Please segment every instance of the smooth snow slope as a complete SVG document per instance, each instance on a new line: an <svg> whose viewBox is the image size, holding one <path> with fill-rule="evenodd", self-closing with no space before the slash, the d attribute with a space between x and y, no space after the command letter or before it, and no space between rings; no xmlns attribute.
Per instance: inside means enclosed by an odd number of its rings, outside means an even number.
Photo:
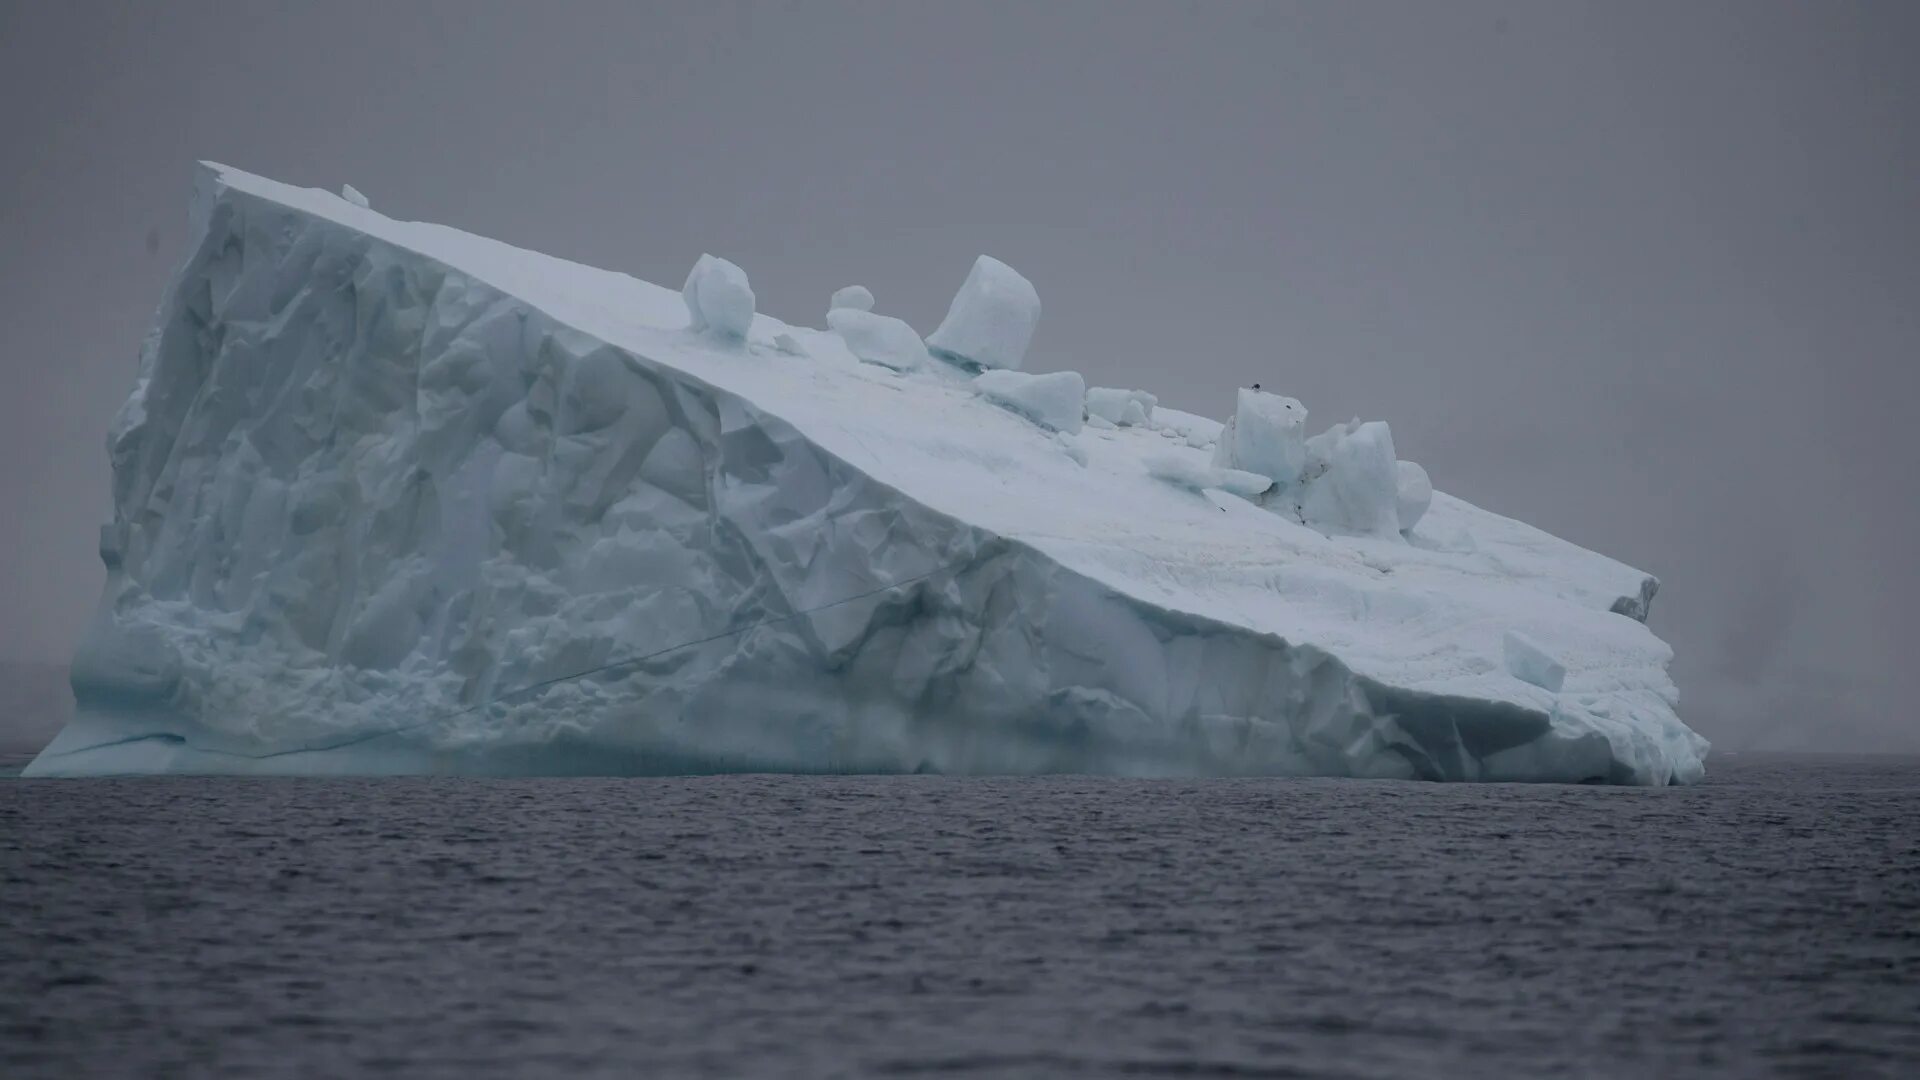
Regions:
<svg viewBox="0 0 1920 1080"><path fill-rule="evenodd" d="M856 360L837 335L754 316L744 340L692 329L681 293L436 226L398 222L334 196L206 165L192 200L194 252L171 286L143 351L139 379L110 436L115 521L101 531L109 586L73 667L79 716L28 769L42 775L141 771L623 773L741 770L1315 774L1658 784L1699 778L1707 744L1677 720L1668 649L1641 621L1655 584L1646 574L1439 493L1407 538L1328 537L1235 496L1157 480L1145 462L1183 454L1208 470L1218 424L1163 408L1152 425L1053 432L975 392L969 373L939 360L905 373ZM1558 694L1514 677L1503 658L1511 632L1566 668Z"/></svg>

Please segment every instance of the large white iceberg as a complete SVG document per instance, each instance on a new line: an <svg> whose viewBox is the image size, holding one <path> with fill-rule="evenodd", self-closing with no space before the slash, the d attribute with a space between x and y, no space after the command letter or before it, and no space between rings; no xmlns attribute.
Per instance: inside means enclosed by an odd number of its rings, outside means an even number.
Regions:
<svg viewBox="0 0 1920 1080"><path fill-rule="evenodd" d="M965 370L941 363L902 373L860 362L840 336L752 314L743 275L698 276L691 296L432 225L393 221L332 196L206 165L192 199L190 257L169 287L111 439L113 518L99 536L107 591L72 665L79 715L28 768L37 775L161 771L312 773L656 773L722 770L1298 774L1658 784L1699 778L1706 744L1676 718L1668 648L1642 624L1655 584L1648 575L1440 493L1404 536L1369 517L1360 536L1303 521L1259 476L1214 467L1217 423L1161 407L1152 422L1061 436L974 393ZM1395 514L1396 484L1384 488L1329 494L1342 512ZM1362 480L1394 467L1390 452L1363 437L1351 450ZM1247 448L1260 464L1292 467L1296 431Z"/></svg>

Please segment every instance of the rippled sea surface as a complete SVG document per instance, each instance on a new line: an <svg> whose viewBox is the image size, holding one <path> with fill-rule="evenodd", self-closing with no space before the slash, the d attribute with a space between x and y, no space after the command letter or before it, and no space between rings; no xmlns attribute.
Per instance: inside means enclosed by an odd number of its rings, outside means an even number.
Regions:
<svg viewBox="0 0 1920 1080"><path fill-rule="evenodd" d="M1316 781L750 777L651 780L265 779L0 780L0 1075L704 1075L1920 1075L1920 760L1718 756L1705 786L1662 790Z"/></svg>

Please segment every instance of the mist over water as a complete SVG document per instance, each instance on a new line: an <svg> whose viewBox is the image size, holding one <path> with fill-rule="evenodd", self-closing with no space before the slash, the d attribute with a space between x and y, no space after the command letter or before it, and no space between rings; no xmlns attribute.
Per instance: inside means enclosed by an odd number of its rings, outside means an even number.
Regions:
<svg viewBox="0 0 1920 1080"><path fill-rule="evenodd" d="M13 1078L78 1074L519 1076L530 1075L1548 1075L1902 1075L1920 1056L1920 760L1733 756L1698 787L1654 790L1336 781L750 777L628 781L126 779L91 782L0 780L0 1071Z"/></svg>

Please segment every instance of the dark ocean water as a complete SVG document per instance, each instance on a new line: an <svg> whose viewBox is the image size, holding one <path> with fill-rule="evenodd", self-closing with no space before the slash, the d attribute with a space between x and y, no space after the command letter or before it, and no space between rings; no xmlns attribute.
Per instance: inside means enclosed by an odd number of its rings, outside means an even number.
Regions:
<svg viewBox="0 0 1920 1080"><path fill-rule="evenodd" d="M0 1075L376 1075L472 1076L793 1075L1920 1075L1920 760L1716 756L1707 785L1666 790L1314 781L748 777L663 780L0 780Z"/></svg>

